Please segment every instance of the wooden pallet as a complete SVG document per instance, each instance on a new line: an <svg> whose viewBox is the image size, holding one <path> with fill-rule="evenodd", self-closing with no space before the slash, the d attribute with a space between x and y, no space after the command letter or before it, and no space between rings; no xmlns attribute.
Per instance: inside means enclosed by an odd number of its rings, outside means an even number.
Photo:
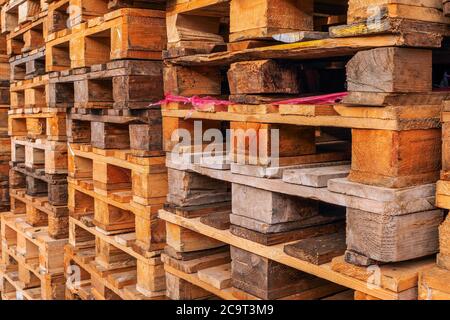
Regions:
<svg viewBox="0 0 450 320"><path fill-rule="evenodd" d="M371 296L388 300L417 299L417 285L418 273L425 268L429 268L433 266L433 259L428 258L420 260L416 262L406 262L398 265L394 264L381 267L382 282L373 282L373 274L374 270L363 267L359 269L362 275L361 277L351 271L347 272L342 269L335 271L336 267L333 268L333 263L326 263L318 265L290 256L284 252L286 244L282 244L271 246L267 246L255 243L241 238L231 234L229 230L220 230L202 223L199 218L185 218L174 214L164 210L160 210L159 214L160 218L172 224L191 230L195 233L199 233L205 236L253 253L266 258L330 281L348 288L363 292ZM349 270L355 270L358 268L347 263ZM193 283L197 285L202 283L193 279ZM339 257L340 261L343 261L343 257Z"/></svg>
<svg viewBox="0 0 450 320"><path fill-rule="evenodd" d="M371 256L372 260L388 262L400 261L419 257L418 252L425 256L435 253L438 246L437 229L444 215L433 206L434 184L429 184L397 189L373 186L366 184L353 182L345 178L332 178L337 175L347 175L349 171L342 173L339 166L323 164L303 167L286 168L279 173L275 167L273 171L266 171L272 176L253 170L258 174L249 174L249 169L245 175L240 171L234 170L234 164L229 168L213 168L208 164L191 162L191 157L185 162L172 161L173 156L168 154L169 179L170 183L168 200L178 206L203 205L208 203L199 203L201 196L196 190L195 186L210 185L212 190L204 189L204 199L214 201L214 195L227 190L219 189L220 182L233 182L233 214L234 224L270 235L273 240L257 233L250 236L249 232L234 230L242 237L267 244L284 239L296 240L292 236L302 236L302 233L293 233L286 232L301 223L289 221L288 215L283 216L283 220L277 220L276 211L270 209L271 204L258 199L271 199L277 208L276 199L284 206L282 212L289 212L289 206L299 206L297 211L310 209L309 201L301 202L305 199L313 199L347 208L348 221L347 233L352 235L347 243L348 248L367 256ZM409 222L425 219L430 227L416 229L416 234L423 234L422 240L410 247L405 244L409 241L395 241L395 234L404 228L412 227ZM382 221L384 217L395 224L397 229L392 233L376 225ZM206 179L193 178L197 176L206 176L218 180L216 184L210 183L206 185ZM247 201L257 204L262 211L247 208ZM364 239L369 234L376 246L367 245ZM184 189L179 193L177 181L183 181ZM243 194L248 197L243 201L239 197ZM267 209L267 216L262 214L263 208ZM383 243L390 243L389 250ZM414 242L419 238L414 237L410 239ZM351 257L353 253L348 253L347 260ZM420 200L415 197L421 193ZM190 197L196 201L190 203ZM203 180L205 184L199 184Z"/></svg>
<svg viewBox="0 0 450 320"><path fill-rule="evenodd" d="M45 139L37 139L34 141L29 141L21 137L13 137L12 142L12 159L13 163L39 175L42 173L53 175L62 175L67 174L67 144L59 141L49 141Z"/></svg>
<svg viewBox="0 0 450 320"><path fill-rule="evenodd" d="M9 121L8 130L8 135L15 137L25 137L29 139L45 139L48 141L67 141L66 130L66 112L61 112L57 109L47 109L47 111L29 114L25 113L24 109L14 109L9 111L8 123Z"/></svg>
<svg viewBox="0 0 450 320"><path fill-rule="evenodd" d="M92 223L92 217L84 216L80 220L70 217L70 230L69 244L66 248L66 263L79 265L87 274L86 278L90 277L91 293L94 299L100 300L119 299L130 300L165 299L165 286L163 266L159 258L160 251L153 251L152 255L145 257L135 252L130 246L132 242L127 235L106 235L95 227Z"/></svg>
<svg viewBox="0 0 450 320"><path fill-rule="evenodd" d="M66 239L55 240L48 235L48 227L34 227L26 222L26 215L10 213L4 213L1 218L2 238L2 254L3 258L2 262L3 278L7 280L9 284L8 289L4 288L2 293L11 292L18 292L17 296L19 299L23 296L27 299L37 299L52 300L63 299L64 295L64 285L65 281L63 271L63 248L67 241ZM21 292L25 289L29 289L25 292Z"/></svg>
<svg viewBox="0 0 450 320"><path fill-rule="evenodd" d="M165 157L141 158L132 156L127 151L115 150L108 151L88 148L71 143L71 151L69 155L69 207L73 216L78 218L87 214L94 214L94 224L106 234L115 234L127 232L136 232L136 240L132 247L143 255L162 248L164 244L164 224L156 219L157 210L162 208L167 191L167 175L164 163Z"/></svg>
<svg viewBox="0 0 450 320"><path fill-rule="evenodd" d="M13 83L10 87L11 101L11 109L25 109L25 113L33 113L32 109L44 109L47 107L46 102L46 87L48 83L48 75L42 75L44 76L39 76L32 79L24 80Z"/></svg>
<svg viewBox="0 0 450 320"><path fill-rule="evenodd" d="M162 1L153 1L150 3L140 0L134 0L130 1L124 0L102 0L93 2L88 0L59 0L50 2L48 10L48 20L49 38L54 38L58 37L58 33L66 29L72 29L81 24L91 19L102 16L111 11L125 7L130 8L139 8L156 9L160 10L164 9ZM76 10L69 10L69 8L76 8Z"/></svg>
<svg viewBox="0 0 450 320"><path fill-rule="evenodd" d="M144 109L149 108L149 104L160 100L163 96L163 89L161 81L162 77L162 63L158 61L120 60L103 64L93 65L89 68L70 70L50 74L50 78L48 90L48 107L56 107L73 106L76 110L107 109Z"/></svg>
<svg viewBox="0 0 450 320"><path fill-rule="evenodd" d="M376 4L353 1L323 5L309 1L294 5L287 0L265 0L249 5L245 0L216 0L204 1L194 0L188 2L178 1L168 6L166 15L168 32L168 51L164 53L166 58L210 53L227 50L230 52L269 46L279 41L288 43L342 37L388 34L406 37L414 33L424 32L431 37L449 34L448 19L442 15L443 6L439 1L422 7L406 4L394 4L388 1L381 1ZM371 10L377 10L379 19L375 25L367 12ZM231 42L225 47L227 41Z"/></svg>
<svg viewBox="0 0 450 320"><path fill-rule="evenodd" d="M42 48L32 50L32 51L19 55L13 57L9 60L10 64L10 78L11 82L22 80L29 79L45 74L45 47L40 47Z"/></svg>
<svg viewBox="0 0 450 320"><path fill-rule="evenodd" d="M67 204L60 205L56 205L49 203L48 196L28 196L25 189L11 189L10 193L11 201L11 211L17 214L26 214L26 220L31 226L36 227L47 226L49 235L55 239L62 239L68 237L68 218L69 214Z"/></svg>
<svg viewBox="0 0 450 320"><path fill-rule="evenodd" d="M14 32L15 31L27 23L32 22L40 18L45 16L47 13L48 3L44 0L10 0L7 4L3 5L1 11L1 27L2 33Z"/></svg>
<svg viewBox="0 0 450 320"><path fill-rule="evenodd" d="M19 55L28 52L41 48L45 45L45 41L47 30L46 17L44 16L36 20L28 23L20 27L13 31L8 34L6 39L7 43L7 54L11 56Z"/></svg>
<svg viewBox="0 0 450 320"><path fill-rule="evenodd" d="M137 9L120 9L109 13L104 16L89 20L89 22L79 25L76 32L64 31L65 35L58 35L56 39L48 38L46 45L46 71L58 71L73 68L85 67L118 59L144 59L161 60L161 52L165 45L165 29L162 11ZM156 41L147 41L151 38ZM152 26L152 28L144 27L145 26Z"/></svg>

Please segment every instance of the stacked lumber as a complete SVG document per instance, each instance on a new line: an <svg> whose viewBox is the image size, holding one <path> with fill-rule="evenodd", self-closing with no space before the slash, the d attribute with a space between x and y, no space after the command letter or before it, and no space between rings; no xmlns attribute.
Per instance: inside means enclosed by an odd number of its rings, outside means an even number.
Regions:
<svg viewBox="0 0 450 320"><path fill-rule="evenodd" d="M165 223L157 219L157 213L163 206L167 190L167 173L162 146L161 112L159 106L150 105L163 98L162 73L162 51L166 45L165 15L162 1L53 1L49 6L49 33L46 44L46 68L49 73L47 93L49 106L56 108L67 108L68 178L69 239L63 256L66 276L66 299L101 300L127 299L140 300L165 298L165 277L161 256L165 241ZM67 6L77 6L82 11L66 13Z"/></svg>
<svg viewBox="0 0 450 320"><path fill-rule="evenodd" d="M271 299L326 296L343 289L340 285L356 290L355 299L418 299L418 273L433 266L432 256L439 251L438 228L445 215L434 206L435 186L441 166L440 114L442 102L449 98L448 86L440 82L448 65L447 51L441 48L442 38L449 35L449 19L444 16L442 1L434 1L418 4L414 1L344 1L326 6L319 1L262 0L258 1L194 1L173 1L166 11L168 47L165 53L164 85L167 98L163 104L163 137L169 176L167 204L158 214L166 222L167 244L163 258L166 270L168 296L173 299L206 298L212 294L226 299L247 298ZM230 250L229 259L218 254L218 250ZM232 144L225 149L226 138L225 130ZM369 12L376 9L376 22Z"/></svg>

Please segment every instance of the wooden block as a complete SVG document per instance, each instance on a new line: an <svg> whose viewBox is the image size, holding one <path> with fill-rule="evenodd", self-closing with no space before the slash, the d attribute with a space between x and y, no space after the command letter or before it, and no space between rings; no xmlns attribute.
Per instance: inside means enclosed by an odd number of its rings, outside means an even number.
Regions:
<svg viewBox="0 0 450 320"><path fill-rule="evenodd" d="M169 93L175 95L183 96L206 95L221 95L221 88L222 78L220 73L220 69L211 67L189 67L189 68L181 66L166 66L164 69L164 91L167 95Z"/></svg>
<svg viewBox="0 0 450 320"><path fill-rule="evenodd" d="M306 31L313 30L313 1L276 0L259 0L250 2L243 0L232 0L230 4L230 42L247 39L253 39L268 38L275 34L293 31Z"/></svg>
<svg viewBox="0 0 450 320"><path fill-rule="evenodd" d="M225 289L231 287L231 281L232 283L231 274L231 264L225 264L213 267L204 269L198 271L198 275L199 279L209 284L218 289Z"/></svg>
<svg viewBox="0 0 450 320"><path fill-rule="evenodd" d="M132 212L124 210L120 208L111 205L105 202L98 199L94 200L95 205L94 224L98 227L106 231L110 231L125 230L134 229L135 225L135 218Z"/></svg>
<svg viewBox="0 0 450 320"><path fill-rule="evenodd" d="M48 220L47 213L40 210L39 210L31 205L27 205L26 208L26 219L29 224L35 227L41 226L45 226L48 224Z"/></svg>
<svg viewBox="0 0 450 320"><path fill-rule="evenodd" d="M172 169L168 169L168 189L169 193L167 198L170 203L179 206L205 205L208 204L218 203L229 200L231 196L228 184L222 182L205 176L194 173Z"/></svg>
<svg viewBox="0 0 450 320"><path fill-rule="evenodd" d="M138 210L142 210L142 206L138 206L139 208L134 211L135 217L135 225L136 241L133 245L133 249L145 256L145 252L150 252L155 250L159 250L164 248L166 236L165 222L162 220L157 218L157 211L163 206L151 206L155 209L144 209L152 212L148 216L144 216L140 214ZM133 207L137 205L133 203Z"/></svg>
<svg viewBox="0 0 450 320"><path fill-rule="evenodd" d="M165 167L160 164L155 164L154 168L156 172L152 173L143 174L133 170L132 173L132 183L133 201L139 204L144 205L162 205L165 200L167 194L168 186L168 179Z"/></svg>
<svg viewBox="0 0 450 320"><path fill-rule="evenodd" d="M378 130L360 129L352 129L352 169L348 178L351 181L391 188L397 188L408 187L423 184L437 182L441 163L441 134L439 129L399 131ZM421 156L427 153L427 157Z"/></svg>
<svg viewBox="0 0 450 320"><path fill-rule="evenodd" d="M318 214L318 205L315 201L286 195L237 184L232 184L232 206L233 214L263 222L267 224L275 224L305 220Z"/></svg>
<svg viewBox="0 0 450 320"><path fill-rule="evenodd" d="M130 138L128 129L128 125L114 124L116 123L95 122L91 122L91 142L93 147L103 149L130 149Z"/></svg>
<svg viewBox="0 0 450 320"><path fill-rule="evenodd" d="M137 278L136 289L143 294L149 296L153 293L165 290L166 288L166 281L164 269L164 265L161 263L154 264L145 262L147 261L137 260Z"/></svg>
<svg viewBox="0 0 450 320"><path fill-rule="evenodd" d="M53 214L53 213L48 215L48 230L49 236L53 238L54 239L67 239L67 238L69 234L69 221L68 223L69 217L66 209L66 214Z"/></svg>
<svg viewBox="0 0 450 320"><path fill-rule="evenodd" d="M95 243L95 247L96 253L95 262L93 265L97 264L96 268L100 275L102 274L107 275L110 271L114 271L122 269L133 268L136 266L136 259L130 256L126 253L108 243L96 236Z"/></svg>
<svg viewBox="0 0 450 320"><path fill-rule="evenodd" d="M204 16L192 14L174 13L166 14L166 22L168 43L186 42L193 43L201 47L201 45L206 43L210 44L211 43L224 44L224 39L219 33L221 20L219 16Z"/></svg>
<svg viewBox="0 0 450 320"><path fill-rule="evenodd" d="M79 121L68 119L67 124L67 138L69 142L76 143L90 143L91 141L91 122Z"/></svg>
<svg viewBox="0 0 450 320"><path fill-rule="evenodd" d="M346 251L345 232L340 232L301 240L293 244L286 245L284 248L285 253L296 258L318 265L330 262L334 257L342 255Z"/></svg>
<svg viewBox="0 0 450 320"><path fill-rule="evenodd" d="M372 1L350 0L348 4L349 6L347 16L348 23L367 20L376 15L382 17L393 17L405 19L414 19L431 22L442 22L444 21L441 13L443 5L441 1L429 1L415 2L417 1L380 0Z"/></svg>
<svg viewBox="0 0 450 320"><path fill-rule="evenodd" d="M351 59L347 65L347 75L348 91L363 92L428 92L432 90L432 59L430 50L423 50L391 47L389 48L379 48L366 51L360 51Z"/></svg>
<svg viewBox="0 0 450 320"><path fill-rule="evenodd" d="M31 196L34 196L45 195L48 193L47 184L46 182L40 179L35 178L31 176L26 176L26 193Z"/></svg>
<svg viewBox="0 0 450 320"><path fill-rule="evenodd" d="M221 230L226 230L230 228L230 213L231 212L228 211L224 212L214 212L200 218L200 222L204 224L215 228Z"/></svg>
<svg viewBox="0 0 450 320"><path fill-rule="evenodd" d="M173 300L189 300L204 299L210 297L211 293L186 281L186 280L180 278L167 272L166 275L166 289L167 289L166 293L169 298Z"/></svg>
<svg viewBox="0 0 450 320"><path fill-rule="evenodd" d="M231 132L231 144L230 152L233 157L234 163L269 166L269 164L275 165L273 160L277 160L279 165L283 166L294 165L299 163L303 165L306 161L299 156L306 155L312 155L316 153L315 129L312 127L307 127L288 125L267 124L244 122L231 122L230 126Z"/></svg>
<svg viewBox="0 0 450 320"><path fill-rule="evenodd" d="M50 205L58 206L62 206L67 204L68 196L68 192L67 183L49 183L48 186L48 200Z"/></svg>
<svg viewBox="0 0 450 320"><path fill-rule="evenodd" d="M221 242L216 240L202 235L198 233L193 231L168 222L166 222L166 240L168 245L178 251L183 252L189 252L216 248L226 245Z"/></svg>
<svg viewBox="0 0 450 320"><path fill-rule="evenodd" d="M232 286L265 300L281 298L317 287L326 283L325 280L320 279L308 274L279 263L235 247L231 247L231 252L232 262L231 266L232 272Z"/></svg>
<svg viewBox="0 0 450 320"><path fill-rule="evenodd" d="M74 97L75 107L80 108L107 108L113 106L114 99L113 98L113 88L112 79L107 78L105 79L85 79L74 82Z"/></svg>
<svg viewBox="0 0 450 320"><path fill-rule="evenodd" d="M160 154L162 151L162 122L160 116L159 119L149 120L153 123L150 125L145 124L143 125L138 124L134 125L129 125L130 144L130 148L134 151L136 155L144 155L148 154L151 155L153 151L153 153Z"/></svg>
<svg viewBox="0 0 450 320"><path fill-rule="evenodd" d="M438 227L443 218L443 214L441 210L436 210L420 212L397 216L392 216L367 212L365 211L347 208L347 249L354 251L376 261L385 262L395 262L418 258L433 254L438 251Z"/></svg>
<svg viewBox="0 0 450 320"><path fill-rule="evenodd" d="M106 196L108 192L116 190L127 190L131 189L131 185L132 181L131 176L132 175L131 170L124 168L112 165L98 160L93 160L93 172L94 190Z"/></svg>
<svg viewBox="0 0 450 320"><path fill-rule="evenodd" d="M299 94L299 76L295 65L288 63L284 63L273 60L257 60L259 61L238 62L232 64L228 72L228 79L231 94Z"/></svg>

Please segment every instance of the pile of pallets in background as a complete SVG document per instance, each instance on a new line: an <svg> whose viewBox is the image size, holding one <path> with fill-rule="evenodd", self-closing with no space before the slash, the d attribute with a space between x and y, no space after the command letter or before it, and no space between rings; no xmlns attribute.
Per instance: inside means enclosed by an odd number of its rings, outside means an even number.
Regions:
<svg viewBox="0 0 450 320"><path fill-rule="evenodd" d="M418 299L418 274L434 265L433 254L439 251L438 228L444 217L444 212L434 206L435 186L441 165L441 141L440 116L442 101L449 98L448 84L442 79L450 64L445 37L449 35L449 19L444 16L441 0L417 7L413 2L379 1L306 1L296 4L289 0L231 1L176 1L167 8L168 48L165 54L164 86L168 97L163 105L163 135L168 167L169 191L166 207L158 215L166 221L167 244L163 258L166 270L168 296L173 299L201 298L213 294L222 298L299 299L325 297L348 288L355 290L355 299ZM180 147L174 129L182 129L198 139ZM273 129L278 129L280 159L271 158ZM213 135L209 129L230 130L231 147L225 151L225 135ZM209 141L214 141L214 150L221 156L211 157Z"/></svg>
<svg viewBox="0 0 450 320"><path fill-rule="evenodd" d="M59 1L49 4L49 20L59 21L68 6L80 5L79 20L68 16L72 24L70 29L58 23L53 24L46 43L46 67L49 72L48 104L54 107L67 107L68 170L69 243L65 249L65 267L67 282L66 299L160 299L165 297L165 279L160 254L165 242L165 224L157 220L157 212L163 205L167 189L167 176L162 148L160 106L151 107L150 104L163 98L162 71L162 52L166 44L166 33L163 6L156 1Z"/></svg>
<svg viewBox="0 0 450 320"><path fill-rule="evenodd" d="M7 299L60 299L64 297L65 281L63 269L64 249L68 236L67 184L67 151L65 121L65 109L49 108L46 102L46 94L48 83L48 75L45 69L45 38L47 33L46 24L48 5L45 1L8 1L1 8L1 23L2 33L6 35L6 51L9 56L10 70L10 106L8 120L8 130L11 140L10 194L11 211L3 214L1 218L2 255L2 298Z"/></svg>

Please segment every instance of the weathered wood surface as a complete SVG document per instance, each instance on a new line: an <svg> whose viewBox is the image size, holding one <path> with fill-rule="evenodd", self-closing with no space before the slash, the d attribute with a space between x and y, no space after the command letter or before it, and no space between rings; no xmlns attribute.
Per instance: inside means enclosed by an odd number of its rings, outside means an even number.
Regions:
<svg viewBox="0 0 450 320"><path fill-rule="evenodd" d="M233 0L230 4L230 42L249 39L264 39L269 38L274 34L293 31L313 31L313 1L305 1L299 2L279 0L259 0L249 3L244 0Z"/></svg>
<svg viewBox="0 0 450 320"><path fill-rule="evenodd" d="M232 273L232 285L237 288L254 295L262 299L275 299L301 292L324 284L326 281L303 272L294 269L287 266L252 253L235 247L231 247L231 255L232 261L231 265Z"/></svg>
<svg viewBox="0 0 450 320"><path fill-rule="evenodd" d="M359 52L351 59L347 65L347 75L348 91L355 92L390 92L394 93L417 92L429 92L432 88L431 73L432 61L432 54L431 50L426 50L389 47L391 48L380 48Z"/></svg>
<svg viewBox="0 0 450 320"><path fill-rule="evenodd" d="M293 244L286 245L284 248L285 253L292 256L318 265L329 262L335 257L340 256L344 253L346 248L345 238L345 232L338 232L330 234L301 240Z"/></svg>
<svg viewBox="0 0 450 320"><path fill-rule="evenodd" d="M437 182L439 176L439 172L441 165L441 133L439 129L402 131L400 132L384 130L366 130L352 129L352 169L348 178L351 181L392 188L399 188ZM427 153L427 158L422 155Z"/></svg>
<svg viewBox="0 0 450 320"><path fill-rule="evenodd" d="M168 169L168 175L169 185L168 202L172 203L179 206L187 206L209 204L221 202L231 199L231 195L226 184L218 180L214 180L208 177L196 174L178 170Z"/></svg>
<svg viewBox="0 0 450 320"><path fill-rule="evenodd" d="M347 249L379 262L398 262L427 256L435 253L439 250L438 227L442 221L443 217L443 212L439 210L426 211L397 216L391 216L347 208Z"/></svg>
<svg viewBox="0 0 450 320"><path fill-rule="evenodd" d="M283 181L288 183L297 184L314 187L326 187L329 180L339 178L346 178L350 171L350 165L332 166L328 166L324 165L323 167L316 167L303 169L299 169L285 170L283 174Z"/></svg>

